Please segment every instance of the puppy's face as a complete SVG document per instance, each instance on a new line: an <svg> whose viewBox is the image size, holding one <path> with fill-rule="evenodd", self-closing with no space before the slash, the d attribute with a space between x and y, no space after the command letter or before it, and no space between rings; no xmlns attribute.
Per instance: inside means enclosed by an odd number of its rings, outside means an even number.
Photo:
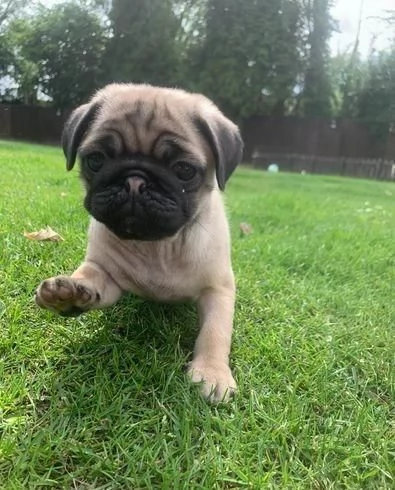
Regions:
<svg viewBox="0 0 395 490"><path fill-rule="evenodd" d="M94 218L103 223L120 238L139 240L159 240L173 235L197 218L209 195L217 187L224 188L225 183L241 158L242 144L237 128L205 97L177 90L160 88L143 85L114 85L106 87L97 93L90 103L76 109L66 124L63 136L63 145L69 171L73 166L78 153L80 160L81 176L86 186L85 207Z"/></svg>

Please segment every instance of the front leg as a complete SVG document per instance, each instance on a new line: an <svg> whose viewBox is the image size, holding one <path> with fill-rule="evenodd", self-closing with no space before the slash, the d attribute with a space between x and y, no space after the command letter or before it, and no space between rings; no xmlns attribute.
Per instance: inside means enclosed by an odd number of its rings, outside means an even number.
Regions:
<svg viewBox="0 0 395 490"><path fill-rule="evenodd" d="M35 301L40 307L45 308L58 313L63 316L76 316L86 311L93 309L102 308L114 304L120 297L122 293L121 289L103 269L98 265L92 262L86 261L70 276L58 276L44 280L39 286L35 294Z"/></svg>
<svg viewBox="0 0 395 490"><path fill-rule="evenodd" d="M198 308L200 328L200 332L195 344L193 359L188 368L188 374L193 382L202 382L201 392L205 398L212 402L228 401L236 389L236 383L232 375L229 365L229 358L233 325L235 294L233 278L226 286L206 289L198 300Z"/></svg>

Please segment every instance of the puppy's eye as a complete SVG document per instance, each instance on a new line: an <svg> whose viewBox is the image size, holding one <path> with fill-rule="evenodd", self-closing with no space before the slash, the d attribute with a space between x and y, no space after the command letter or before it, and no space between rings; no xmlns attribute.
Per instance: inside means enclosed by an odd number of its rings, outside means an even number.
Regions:
<svg viewBox="0 0 395 490"><path fill-rule="evenodd" d="M85 162L89 169L93 172L97 172L100 170L104 163L105 159L105 155L101 153L97 152L89 154L85 158Z"/></svg>
<svg viewBox="0 0 395 490"><path fill-rule="evenodd" d="M178 178L183 181L187 181L192 180L195 176L197 172L196 168L192 165L186 162L176 162L172 167L173 170Z"/></svg>

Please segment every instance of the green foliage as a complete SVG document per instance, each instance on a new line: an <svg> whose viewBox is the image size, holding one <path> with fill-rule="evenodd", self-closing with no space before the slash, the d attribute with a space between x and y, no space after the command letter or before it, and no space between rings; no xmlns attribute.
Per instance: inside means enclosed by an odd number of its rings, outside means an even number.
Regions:
<svg viewBox="0 0 395 490"><path fill-rule="evenodd" d="M37 102L37 93L39 85L39 70L37 65L29 56L27 52L27 48L32 37L33 30L31 22L26 18L20 18L10 22L6 31L0 34L0 42L2 47L0 49L0 58L2 61L0 65L0 69L4 75L8 75L16 82L17 88L12 90L5 94L5 99L12 98L27 104L32 104Z"/></svg>
<svg viewBox="0 0 395 490"><path fill-rule="evenodd" d="M263 113L285 113L287 102L292 96L292 91L299 68L298 36L300 35L299 8L295 2L284 0L280 2L273 2L269 0L248 0L241 2L237 0L208 0L207 7L205 30L202 42L191 51L191 72L193 76L190 84L207 94L219 103L227 113L237 118Z"/></svg>
<svg viewBox="0 0 395 490"><path fill-rule="evenodd" d="M344 117L353 119L357 119L359 111L358 108L358 98L368 75L368 67L366 62L360 58L358 52L341 53L331 59L330 66L330 74L333 92L333 117Z"/></svg>
<svg viewBox="0 0 395 490"><path fill-rule="evenodd" d="M177 41L182 57L182 61L186 61L190 49L201 44L204 38L206 26L207 0L173 0L172 2L174 12L179 22L179 29L177 37ZM187 77L187 70L184 75Z"/></svg>
<svg viewBox="0 0 395 490"><path fill-rule="evenodd" d="M369 125L375 135L382 137L394 119L393 54L375 53L367 63L358 58L357 43L353 52L342 54L330 59L328 41L334 28L330 14L331 0L71 0L50 9L29 5L30 18L26 16L27 9L17 10L28 3L21 0L0 1L0 17L6 11L0 30L0 75L9 75L18 88L3 96L31 103L37 102L37 95L43 93L59 108L72 107L86 100L93 91L109 81L129 81L181 87L204 93L211 98L231 117L240 123L248 117L261 114L342 117L358 119ZM387 22L392 22L392 13L388 12Z"/></svg>
<svg viewBox="0 0 395 490"><path fill-rule="evenodd" d="M172 9L172 3L167 0L113 0L109 16L113 33L109 41L105 57L106 73L108 80L124 82L142 82L163 85L172 85L177 82L179 61L175 40L179 29L179 22Z"/></svg>
<svg viewBox="0 0 395 490"><path fill-rule="evenodd" d="M368 76L358 96L358 116L359 120L366 124L377 138L381 139L387 136L390 129L395 129L395 44L391 50L387 52L372 53L368 63Z"/></svg>
<svg viewBox="0 0 395 490"><path fill-rule="evenodd" d="M26 103L32 103L36 102L37 83L38 81L36 66L26 58L23 48L23 41L26 35L27 24L23 21L26 19L26 8L29 2L26 0L0 0L0 78L6 76L15 81L16 88L12 87L6 88L0 96L2 98L12 100L22 101Z"/></svg>
<svg viewBox="0 0 395 490"><path fill-rule="evenodd" d="M0 0L0 33L7 24L15 18L21 16L29 2L28 0Z"/></svg>
<svg viewBox="0 0 395 490"><path fill-rule="evenodd" d="M367 60L361 60L357 52L341 54L331 60L331 74L336 100L336 105L334 109L334 116L352 118L361 122L369 129L378 142L386 137L395 124L395 44L390 50L382 52L372 52Z"/></svg>
<svg viewBox="0 0 395 490"><path fill-rule="evenodd" d="M329 65L329 55L328 40L332 31L331 19L329 13L329 9L332 3L332 0L309 0L306 4L304 11L306 18L306 25L308 30L307 41L307 66L304 75L303 89L300 106L302 115L316 117L331 116L332 112L331 107L332 90L328 71Z"/></svg>
<svg viewBox="0 0 395 490"><path fill-rule="evenodd" d="M115 0L111 2L104 0L92 0L88 2L67 2L48 10L40 9L32 18L26 35L15 42L18 51L30 65L14 61L13 73L19 85L28 72L36 76L38 69L40 89L54 100L55 105L62 107L74 105L84 99L90 91L107 81L130 81L166 85L177 85L205 93L212 98L230 115L238 120L257 114L288 114L295 108L295 87L303 77L305 28L304 11L300 0L247 0L243 2L236 0ZM100 20L92 14L92 8L99 14ZM4 56L4 65L11 61Z"/></svg>
<svg viewBox="0 0 395 490"><path fill-rule="evenodd" d="M6 75L8 67L12 62L12 56L11 47L9 41L9 33L0 33L0 77Z"/></svg>
<svg viewBox="0 0 395 490"><path fill-rule="evenodd" d="M4 73L13 78L18 86L17 98L29 103L36 101L39 90L52 100L55 106L62 108L74 106L86 100L99 85L102 71L102 59L105 47L105 29L100 19L88 9L72 2L55 5L52 9L39 8L34 16L30 18L25 17L12 21L3 35L4 57L0 66Z"/></svg>
<svg viewBox="0 0 395 490"><path fill-rule="evenodd" d="M50 11L43 11L32 20L32 34L27 40L26 51L30 60L36 63L39 69L40 77L40 87L45 94L53 99L56 106L61 107L67 107L74 106L86 100L99 85L102 74L102 59L105 47L105 30L99 18L87 9L73 3L66 3L55 6Z"/></svg>

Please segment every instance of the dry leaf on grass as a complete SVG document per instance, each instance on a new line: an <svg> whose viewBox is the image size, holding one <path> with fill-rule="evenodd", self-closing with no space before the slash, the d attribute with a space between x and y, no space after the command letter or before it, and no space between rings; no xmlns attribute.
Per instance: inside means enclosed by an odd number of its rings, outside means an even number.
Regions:
<svg viewBox="0 0 395 490"><path fill-rule="evenodd" d="M65 240L55 231L50 227L48 226L44 229L42 229L38 231L32 232L24 232L24 236L29 239L31 240L38 241L56 241L56 242Z"/></svg>
<svg viewBox="0 0 395 490"><path fill-rule="evenodd" d="M240 224L240 231L242 236L246 235L251 234L253 230L252 231L252 227L250 224L243 222L241 223Z"/></svg>

